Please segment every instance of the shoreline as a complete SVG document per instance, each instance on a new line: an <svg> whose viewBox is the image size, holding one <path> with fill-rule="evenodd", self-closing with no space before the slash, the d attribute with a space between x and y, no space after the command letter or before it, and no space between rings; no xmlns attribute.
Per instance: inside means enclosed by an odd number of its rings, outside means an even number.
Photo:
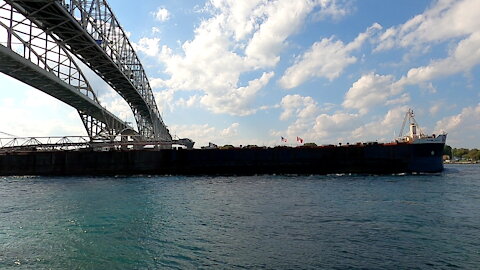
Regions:
<svg viewBox="0 0 480 270"><path fill-rule="evenodd" d="M444 164L480 164L480 161L456 161L454 162L444 162Z"/></svg>

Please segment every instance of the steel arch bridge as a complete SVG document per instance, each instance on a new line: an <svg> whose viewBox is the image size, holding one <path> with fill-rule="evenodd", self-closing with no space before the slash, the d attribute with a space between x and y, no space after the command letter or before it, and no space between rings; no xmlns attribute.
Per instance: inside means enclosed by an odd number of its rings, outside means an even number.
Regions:
<svg viewBox="0 0 480 270"><path fill-rule="evenodd" d="M93 89L75 61L79 59L112 87L129 105L132 110L137 123L139 137L143 140L150 140L172 142L172 138L159 113L148 79L140 61L120 24L105 0L0 0L0 71L40 90L68 104L77 109L88 134L91 139L110 138L119 134L136 134L136 130L101 106Z"/></svg>

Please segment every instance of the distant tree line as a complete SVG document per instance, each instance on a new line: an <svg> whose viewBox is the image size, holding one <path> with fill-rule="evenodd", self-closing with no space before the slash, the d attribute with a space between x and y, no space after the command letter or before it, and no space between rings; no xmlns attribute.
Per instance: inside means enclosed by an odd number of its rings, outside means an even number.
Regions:
<svg viewBox="0 0 480 270"><path fill-rule="evenodd" d="M456 148L452 148L451 146L445 145L444 150L444 155L447 155L452 159L469 160L476 161L480 160L480 150L476 149Z"/></svg>

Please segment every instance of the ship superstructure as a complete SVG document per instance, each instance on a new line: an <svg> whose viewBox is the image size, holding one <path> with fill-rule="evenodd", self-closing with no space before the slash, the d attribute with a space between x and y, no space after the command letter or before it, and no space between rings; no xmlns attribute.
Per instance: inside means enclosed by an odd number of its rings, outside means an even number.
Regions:
<svg viewBox="0 0 480 270"><path fill-rule="evenodd" d="M434 143L445 144L447 135L445 132L439 135L431 134L433 135L427 135L422 132L422 130L415 119L415 115L412 109L409 109L405 115L399 135L396 141L399 142L404 142L417 144ZM404 128L407 123L409 128L409 132L406 136L402 136Z"/></svg>

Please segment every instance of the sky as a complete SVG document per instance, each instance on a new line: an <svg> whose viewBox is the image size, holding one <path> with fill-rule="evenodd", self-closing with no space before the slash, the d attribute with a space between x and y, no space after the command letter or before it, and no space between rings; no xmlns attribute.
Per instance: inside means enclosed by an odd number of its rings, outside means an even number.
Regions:
<svg viewBox="0 0 480 270"><path fill-rule="evenodd" d="M480 0L406 0L400 1L366 0L347 1L337 0L224 0L192 1L152 0L132 1L108 0L110 5L130 39L147 73L163 119L173 136L192 138L198 148L211 142L221 145L298 145L297 137L320 145L372 141L390 141L399 135L404 115L410 107L414 110L416 119L425 134L448 132L447 144L455 147L480 148L480 21ZM0 132L21 136L44 136L87 135L75 109L39 91L0 73ZM85 72L102 103L120 118L130 122L134 119L127 104L95 74L84 67Z"/></svg>

